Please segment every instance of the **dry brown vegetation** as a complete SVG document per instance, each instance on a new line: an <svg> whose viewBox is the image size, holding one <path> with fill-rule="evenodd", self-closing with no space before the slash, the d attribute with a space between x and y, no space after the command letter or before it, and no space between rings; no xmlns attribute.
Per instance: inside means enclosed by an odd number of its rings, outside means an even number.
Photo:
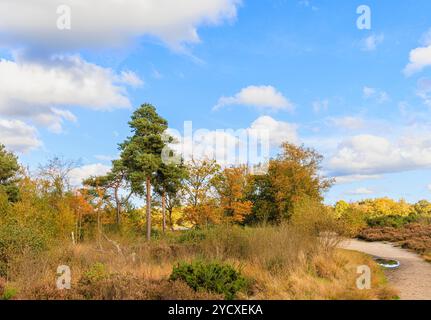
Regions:
<svg viewBox="0 0 431 320"><path fill-rule="evenodd" d="M389 227L380 227L366 228L359 233L359 238L368 241L385 241L392 242L404 248L413 250L422 255L429 261L431 261L431 225L429 224L412 223L399 228Z"/></svg>
<svg viewBox="0 0 431 320"><path fill-rule="evenodd" d="M367 256L351 252L338 250L323 243L321 239L293 226L283 225L278 227L266 227L247 229L236 227L220 227L205 231L189 231L177 234L171 234L164 238L150 243L136 240L117 239L121 252L109 242L103 242L102 248L93 243L67 244L39 254L25 254L11 262L8 283L9 291L13 289L15 299L188 299L222 299L222 296L203 291L195 292L183 282L172 282L168 280L174 265L180 261L193 261L197 259L227 263L237 268L249 280L250 286L238 295L238 299L390 299L395 297L396 293L384 283L382 271ZM356 288L356 267L363 264L371 266L374 273L372 290L360 290ZM68 265L72 271L72 290L57 290L55 283L58 265Z"/></svg>
<svg viewBox="0 0 431 320"><path fill-rule="evenodd" d="M151 151L156 172L142 174L141 161L132 157L138 146L131 143L122 161L113 161L113 168L107 176L90 178L79 191L69 186L67 175L71 166L56 157L34 177L25 172L19 173L16 158L10 153L0 151L0 160L11 164L5 175L6 180L0 187L0 278L0 299L232 299L389 299L397 296L384 282L383 274L369 257L336 250L338 239L335 235L344 225L331 208L323 204L323 193L332 185L332 180L318 175L322 158L314 150L283 143L283 153L270 161L268 174L253 177L243 168L222 168L213 161L201 161L174 168L162 166L155 151ZM372 290L361 290L356 287L357 265L369 265L374 273ZM56 286L57 268L62 265L69 266L72 273L72 286L70 290L58 290ZM153 200L146 193L146 208L135 208L129 201L131 193L140 198L149 190L149 178L153 178ZM143 106L142 113L154 115L155 110L150 106ZM188 231L177 232L171 231L175 226L190 227ZM139 122L148 123L139 112L132 118ZM125 200L120 195L121 189L128 191ZM214 277L214 269L219 273ZM177 217L172 219L174 211Z"/></svg>

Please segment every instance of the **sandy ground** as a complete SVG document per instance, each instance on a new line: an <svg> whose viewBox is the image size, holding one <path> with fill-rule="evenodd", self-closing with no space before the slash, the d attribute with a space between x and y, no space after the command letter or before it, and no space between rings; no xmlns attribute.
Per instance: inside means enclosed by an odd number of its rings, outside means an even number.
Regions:
<svg viewBox="0 0 431 320"><path fill-rule="evenodd" d="M390 283L399 290L401 299L406 300L431 300L431 263L427 263L418 255L409 251L399 248L387 243L377 242L367 242L355 240L348 240L341 245L342 248L362 252L367 254L384 258L398 260L401 264L399 268L394 270L389 270L385 273Z"/></svg>

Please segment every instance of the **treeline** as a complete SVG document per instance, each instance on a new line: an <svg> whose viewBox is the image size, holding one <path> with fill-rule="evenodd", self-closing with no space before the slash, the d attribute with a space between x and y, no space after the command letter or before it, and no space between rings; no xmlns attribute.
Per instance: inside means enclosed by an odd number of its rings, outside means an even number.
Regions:
<svg viewBox="0 0 431 320"><path fill-rule="evenodd" d="M131 230L140 234L145 233L148 240L159 225L162 232L179 226L202 228L223 223L245 225L265 223L278 224L290 218L298 203L304 200L321 203L323 199L323 193L332 185L332 180L320 176L319 171L322 157L312 149L285 143L279 156L269 161L268 172L263 175L250 175L246 166L239 166L222 168L216 161L209 159L195 159L166 164L161 157L174 139L165 135L168 124L156 111L152 105L144 104L134 112L129 123L132 135L119 145L120 157L112 162L111 170L104 176L92 177L83 181L83 187L77 190L71 187L68 180L70 171L73 167L72 163L58 158L52 159L32 176L19 167L16 157L2 147L0 155L1 167L0 177L1 220L11 216L16 223L22 214L22 226L32 220L40 233L56 234L60 237L70 237L73 231L73 241L82 241L86 238L101 237L105 228L112 230ZM145 214L132 204L145 199ZM49 226L49 232L45 232L42 225Z"/></svg>
<svg viewBox="0 0 431 320"><path fill-rule="evenodd" d="M402 199L398 201L385 197L384 198L368 199L349 203L342 200L336 203L334 207L335 218L344 223L344 229L348 231L351 235L355 235L364 228L371 227L401 227L410 223L419 222L428 224L431 219L431 202L425 200L421 200L416 203L411 204Z"/></svg>
<svg viewBox="0 0 431 320"><path fill-rule="evenodd" d="M332 181L317 175L322 157L313 150L285 143L282 147L282 152L277 158L270 161L268 174L252 177L245 166L222 168L216 161L208 159L193 159L185 164L184 159L168 164L162 159L162 155L171 152L168 145L175 140L165 135L168 124L156 111L153 106L146 104L135 110L129 123L133 135L120 144L120 159L113 161L112 169L106 176L90 178L84 182L85 188L82 193L94 195L101 201L113 202L116 213L116 222L119 226L132 196L146 199L146 238L150 239L153 212L152 208L153 198L156 198L156 206L162 218L162 231L166 230L167 226L172 229L176 223L197 227L208 226L224 222L242 224L263 223L278 223L289 218L295 203L304 197L321 202L323 192L329 188ZM180 216L174 222L173 211L180 212Z"/></svg>

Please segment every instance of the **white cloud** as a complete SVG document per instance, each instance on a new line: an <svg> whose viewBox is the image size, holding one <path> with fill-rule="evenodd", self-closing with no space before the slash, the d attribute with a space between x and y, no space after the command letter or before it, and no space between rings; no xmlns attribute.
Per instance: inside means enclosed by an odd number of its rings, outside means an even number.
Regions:
<svg viewBox="0 0 431 320"><path fill-rule="evenodd" d="M236 130L232 129L209 130L203 129L195 130L191 135L183 137L177 130L169 130L168 132L171 136L175 137L178 143L171 146L175 151L183 156L185 160L206 158L215 159L222 165L231 165L253 163L257 163L256 159L261 160L260 156L265 156L258 153L266 148L278 147L284 142L298 143L297 131L297 125L285 122L276 120L268 116L262 116L255 120L248 128ZM255 138L257 142L257 146L251 143ZM269 141L262 141L268 136ZM259 151L254 156L253 151ZM252 150L255 147L260 150Z"/></svg>
<svg viewBox="0 0 431 320"><path fill-rule="evenodd" d="M297 132L298 128L296 124L292 124L287 122L278 121L269 116L262 116L257 119L251 124L250 129L259 131L264 130L268 130L270 141L271 146L279 147L283 142L288 142L296 144L299 140Z"/></svg>
<svg viewBox="0 0 431 320"><path fill-rule="evenodd" d="M96 110L108 110L116 108L126 108L131 106L124 84L131 84L136 85L140 83L140 79L133 73L128 71L118 75L111 70L89 63L76 56L70 57L59 56L52 59L49 64L20 61L0 60L0 115L7 117L30 119L38 125L43 125L55 132L60 132L63 120L76 121L76 117L69 111L63 108L74 106L79 106Z"/></svg>
<svg viewBox="0 0 431 320"><path fill-rule="evenodd" d="M382 90L370 87L365 86L363 89L363 97L366 99L374 99L377 103L381 104L386 102L390 100L388 93Z"/></svg>
<svg viewBox="0 0 431 320"><path fill-rule="evenodd" d="M138 77L135 73L129 70L125 71L122 71L122 72L119 78L120 82L124 83L136 88L142 87L144 84L143 80Z"/></svg>
<svg viewBox="0 0 431 320"><path fill-rule="evenodd" d="M274 111L285 110L289 111L293 111L294 107L293 104L278 91L272 86L248 86L233 96L229 97L221 97L218 102L214 109L215 110L219 109L225 106L234 105L242 105L254 107L260 109L269 109Z"/></svg>
<svg viewBox="0 0 431 320"><path fill-rule="evenodd" d="M341 176L335 177L336 183L337 184L347 184L360 181L375 180L382 178L382 176L380 175L366 175L357 174L353 175Z"/></svg>
<svg viewBox="0 0 431 320"><path fill-rule="evenodd" d="M328 161L328 169L338 176L358 174L365 175L372 175L385 173L400 172L418 169L431 168L431 136L429 131L421 134L417 133L410 135L406 134L392 141L384 137L364 134L351 137L340 143L335 153Z"/></svg>
<svg viewBox="0 0 431 320"><path fill-rule="evenodd" d="M374 94L375 96L376 90L376 89L370 87L366 87L366 85L363 89L363 95L365 98L369 98L373 96Z"/></svg>
<svg viewBox="0 0 431 320"><path fill-rule="evenodd" d="M235 18L241 0L126 0L48 0L36 2L32 0L1 0L0 5L0 34L4 41L14 42L13 45L23 45L52 49L56 52L60 49L79 49L84 47L107 46L122 44L134 38L145 35L155 36L173 47L178 47L184 42L199 42L197 28L202 25L216 25ZM56 13L58 5L68 5L71 10L71 30L60 30L56 29L57 19L61 16Z"/></svg>
<svg viewBox="0 0 431 320"><path fill-rule="evenodd" d="M328 119L330 120L330 124L340 128L351 130L355 130L363 128L365 126L365 122L362 118L350 116L346 116L344 117L335 117Z"/></svg>
<svg viewBox="0 0 431 320"><path fill-rule="evenodd" d="M0 119L0 143L4 145L13 151L18 152L25 153L31 150L36 149L42 145L42 142L38 138L37 129L24 123L24 122L17 120L10 120Z"/></svg>
<svg viewBox="0 0 431 320"><path fill-rule="evenodd" d="M416 73L421 71L425 68L431 65L431 45L427 45L429 46L415 48L415 49L411 50L409 56L409 62L403 71L406 76L410 76Z"/></svg>
<svg viewBox="0 0 431 320"><path fill-rule="evenodd" d="M377 46L383 42L384 40L384 35L382 34L376 35L374 34L362 40L362 50L365 51L372 51L376 50Z"/></svg>
<svg viewBox="0 0 431 320"><path fill-rule="evenodd" d="M312 103L313 109L313 110L315 113L319 113L321 111L327 111L329 106L329 100L325 99L323 100L317 100Z"/></svg>
<svg viewBox="0 0 431 320"><path fill-rule="evenodd" d="M238 133L233 130L216 130L198 129L190 136L182 136L178 131L168 130L169 135L175 137L177 143L170 146L176 151L177 154L181 154L186 161L193 159L204 159L202 158L217 159L218 164L225 165L232 165L237 163L238 159L236 154L239 147L244 141ZM244 130L243 134L247 132Z"/></svg>
<svg viewBox="0 0 431 320"><path fill-rule="evenodd" d="M69 176L70 181L73 186L77 186L81 185L82 181L92 176L106 175L105 174L110 171L110 167L102 164L101 163L98 163L94 164L86 165L79 167L75 168L70 171Z"/></svg>
<svg viewBox="0 0 431 320"><path fill-rule="evenodd" d="M361 187L363 188L358 188L358 189L347 192L348 195L356 195L354 196L369 195L374 194L374 191L371 190L367 188Z"/></svg>
<svg viewBox="0 0 431 320"><path fill-rule="evenodd" d="M431 190L431 185L430 183L427 187L430 192Z"/></svg>

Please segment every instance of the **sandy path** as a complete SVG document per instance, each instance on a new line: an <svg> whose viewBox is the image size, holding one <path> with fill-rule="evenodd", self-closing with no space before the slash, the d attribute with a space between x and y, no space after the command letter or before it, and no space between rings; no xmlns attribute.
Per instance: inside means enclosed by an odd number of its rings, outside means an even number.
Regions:
<svg viewBox="0 0 431 320"><path fill-rule="evenodd" d="M401 299L406 300L431 300L431 264L426 262L418 255L409 251L399 248L387 243L377 242L367 242L356 240L348 240L341 245L342 248L362 252L367 254L384 258L393 259L400 261L401 265L398 269L386 271L387 277L390 283L399 290Z"/></svg>

